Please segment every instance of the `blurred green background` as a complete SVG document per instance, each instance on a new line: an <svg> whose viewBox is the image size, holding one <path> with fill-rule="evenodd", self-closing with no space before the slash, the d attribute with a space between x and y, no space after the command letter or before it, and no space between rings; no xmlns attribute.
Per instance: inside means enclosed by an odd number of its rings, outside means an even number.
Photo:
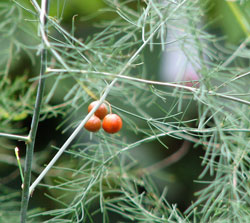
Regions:
<svg viewBox="0 0 250 223"><path fill-rule="evenodd" d="M39 74L40 59L35 47L41 42L36 34L38 32L36 27L35 16L23 10L6 6L6 10L0 14L0 21L6 20L6 24L0 29L0 75L0 132L11 132L27 134L31 120L32 108L25 106L25 96L28 92L35 96L35 88L29 79ZM186 155L179 161L153 174L152 177L159 189L168 188L167 199L170 203L177 203L180 210L183 211L187 208L194 197L194 192L200 189L202 186L194 182L198 177L202 170L201 163L201 158L204 153L203 149L200 147L193 148L192 144ZM74 27L75 36L84 40L100 30L94 25L106 20L112 21L117 15L113 12L104 10L107 6L105 2L98 0L85 1L79 0L61 1L63 0L51 0L50 16L54 17L56 20L60 20L63 27L70 32L72 32L72 23ZM245 38L245 34L239 22L226 2L221 0L211 0L208 7L205 11L205 22L212 22L207 31L223 37L223 41L226 46L230 46L239 45ZM58 114L42 121L39 125L35 150L35 156L40 157L34 161L41 165L48 162L56 152L51 149L51 145L60 146L67 138L69 133L61 134L61 130L56 130L58 126L62 121L62 117ZM14 189L19 189L21 184L18 167L15 164L14 147L19 146L21 157L24 157L25 146L23 142L18 142L0 138L0 184ZM139 161L142 167L146 167L158 162L166 157L171 155L182 145L182 141L167 137L163 141L169 148L167 151L157 140L142 147L138 147L131 152ZM150 76L146 78L158 80L159 66L162 53L160 47L155 47L153 51L145 50L145 61L147 72ZM31 201L31 206L36 207L42 207L46 209L53 209L57 204L41 195L45 192L49 191L38 189ZM52 104L59 104L63 102L63 97L70 87L70 83L65 81L53 97ZM250 3L247 1L238 6L247 20L250 21ZM11 82L13 90L10 95L3 94L8 82ZM187 119L195 118L197 114L194 110L190 110ZM32 9L32 6L26 1L16 1L26 7ZM124 107L120 101L113 98L112 101L117 107ZM131 139L138 140L143 136L140 135L132 135L127 132ZM16 11L16 18L7 16L11 9ZM0 2L1 10L10 1L6 0ZM131 7L136 10L138 1L131 1ZM48 81L46 84L46 91L50 90L51 85ZM90 139L87 132L83 137L86 141ZM66 155L60 158L59 163L68 158ZM21 97L22 104L14 103ZM37 173L42 170L38 165L36 169ZM157 116L157 108L153 113ZM4 79L10 79L4 84ZM10 62L9 57L13 57ZM19 90L22 85L22 91Z"/></svg>

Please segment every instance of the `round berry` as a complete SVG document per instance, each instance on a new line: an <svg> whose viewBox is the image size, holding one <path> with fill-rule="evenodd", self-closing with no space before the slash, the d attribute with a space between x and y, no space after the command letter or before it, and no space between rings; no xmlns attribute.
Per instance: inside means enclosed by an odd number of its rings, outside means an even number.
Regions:
<svg viewBox="0 0 250 223"><path fill-rule="evenodd" d="M116 114L108 114L108 116L107 114L103 120L102 126L104 130L108 133L112 133L111 134L118 132L122 127L122 119Z"/></svg>
<svg viewBox="0 0 250 223"><path fill-rule="evenodd" d="M94 114L101 119L102 119L108 114L108 110L106 105L104 104L106 103L102 103L95 112ZM88 112L90 112L95 106L99 101L93 101L88 107Z"/></svg>
<svg viewBox="0 0 250 223"><path fill-rule="evenodd" d="M88 131L93 132L97 132L101 127L101 122L100 118L94 115L86 122L86 124L84 126Z"/></svg>

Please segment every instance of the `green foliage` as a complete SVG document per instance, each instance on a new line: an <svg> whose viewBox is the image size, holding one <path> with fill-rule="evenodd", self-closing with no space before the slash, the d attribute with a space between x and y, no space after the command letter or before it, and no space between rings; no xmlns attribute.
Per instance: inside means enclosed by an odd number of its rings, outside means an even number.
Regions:
<svg viewBox="0 0 250 223"><path fill-rule="evenodd" d="M230 222L245 223L250 221L249 212L249 178L250 150L249 54L250 34L244 24L239 24L238 29L244 29L244 39L239 39L237 45L229 45L225 38L208 32L211 28L209 21L205 21L204 12L210 5L208 1L144 1L104 0L106 7L101 11L116 14L112 20L97 22L95 33L87 35L76 26L77 17L72 18L72 28L66 29L62 23L63 11L67 6L66 1L52 1L52 9L57 8L57 17L48 17L45 28L39 22L40 10L37 1L32 0L33 6L21 1L0 3L0 44L2 48L0 64L0 129L2 133L21 133L15 126L34 114L35 94L40 83L35 66L41 66L42 78L46 79L46 87L41 107L41 123L52 117L60 117L59 123L55 128L60 131L60 142L50 142L54 151L65 151L58 163L52 165L39 185L35 185L34 195L42 188L46 192L41 196L46 197L53 203L52 207L37 209L31 206L27 218L32 222L144 222ZM187 141L192 142L194 149L203 151L201 159L200 176L194 179L201 189L195 193L192 203L186 211L181 211L177 204L172 204L168 199L168 186L175 173L170 173L167 167L184 156L190 146ZM199 87L186 87L185 82L171 83L156 81L157 73L151 73L153 63L160 60L164 49L171 50L172 42L167 42L167 31L182 31L175 41L199 75ZM73 131L83 124L88 104L94 99L101 99L109 102L113 112L119 114L123 120L123 129L118 134L110 135L102 130L95 134L89 134L83 129L73 141L66 142L77 135ZM9 189L3 191L0 201L0 221L5 222L18 221L20 205L17 192L9 194ZM160 150L165 151L172 147L167 141L184 142L177 152L163 162L152 164L151 155L146 153L149 143L154 143L152 154L157 144L161 145ZM28 69L16 70L18 55L27 55L34 70ZM48 163L51 158L51 146L40 153L34 153L35 161L40 158ZM237 25L239 15L250 24L249 18L242 13L243 9L232 10ZM49 58L39 64L35 54L43 54L46 50ZM34 164L32 171L38 173L41 168ZM45 133L50 135L53 129L49 126ZM187 176L193 167L190 163L190 169L185 170ZM43 29L48 29L48 35L42 33ZM188 50L191 44L195 52ZM37 175L33 175L32 182L37 179ZM6 211L12 205L13 211ZM26 22L24 18L34 18ZM34 24L39 32L34 32ZM36 138L46 138L44 134ZM234 9L237 3L231 3ZM5 150L0 146L0 152ZM29 35L31 40L27 41Z"/></svg>
<svg viewBox="0 0 250 223"><path fill-rule="evenodd" d="M22 10L18 5L5 2L1 2L0 7L0 19L2 22L0 32L0 44L1 50L0 69L1 67L0 76L1 80L0 85L1 90L0 95L0 119L5 125L11 121L19 121L25 119L27 115L32 113L31 103L33 103L35 90L35 84L31 85L28 82L27 70L22 67L21 63L26 62L24 58L28 56L34 65L35 64L34 53L33 49L37 49L37 46L32 46L36 41L36 37L32 35L33 29L32 25L24 22L24 15ZM16 70L12 69L16 66Z"/></svg>

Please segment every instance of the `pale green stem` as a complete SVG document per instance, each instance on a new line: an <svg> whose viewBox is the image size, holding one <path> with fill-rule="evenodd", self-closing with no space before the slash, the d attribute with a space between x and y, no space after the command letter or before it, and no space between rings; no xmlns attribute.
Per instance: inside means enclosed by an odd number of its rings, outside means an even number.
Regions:
<svg viewBox="0 0 250 223"><path fill-rule="evenodd" d="M155 81L137 78L129 76L127 76L119 74L114 74L106 72L89 71L85 70L80 70L72 69L68 70L60 69L53 69L49 68L48 67L47 72L76 72L84 74L100 74L106 76L114 77L131 81L140 82L145 84L154 85L165 86L170 87L183 89L197 94L200 92L200 89L179 84L165 82ZM203 90L205 94L212 95L210 96L215 96L226 99L242 103L247 105L250 106L250 102L245 100L228 95L222 93L218 93L213 91ZM249 72L245 73L247 74L241 75L240 76L240 77L233 79L235 80L240 78L249 74Z"/></svg>
<svg viewBox="0 0 250 223"><path fill-rule="evenodd" d="M0 137L3 137L15 140L25 141L29 141L29 137L28 136L24 136L12 134L4 133L0 133Z"/></svg>
<svg viewBox="0 0 250 223"><path fill-rule="evenodd" d="M19 150L17 146L15 149L15 153L18 165L19 169L22 182L22 185L24 183L24 179L21 163L20 164Z"/></svg>

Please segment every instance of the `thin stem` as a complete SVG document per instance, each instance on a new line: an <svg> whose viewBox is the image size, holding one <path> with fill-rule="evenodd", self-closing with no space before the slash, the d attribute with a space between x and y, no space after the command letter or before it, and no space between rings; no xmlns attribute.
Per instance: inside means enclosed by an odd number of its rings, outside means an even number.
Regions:
<svg viewBox="0 0 250 223"><path fill-rule="evenodd" d="M0 133L0 137L5 137L11 139L23 141L29 141L29 137L28 136L24 136L12 134L4 133Z"/></svg>
<svg viewBox="0 0 250 223"><path fill-rule="evenodd" d="M15 148L15 153L17 161L17 162L19 169L22 182L23 185L24 179L23 174L22 167L20 162L19 151L18 147Z"/></svg>
<svg viewBox="0 0 250 223"><path fill-rule="evenodd" d="M112 109L111 104L107 101L105 99L105 103L108 104L109 108L109 113L113 114L112 113Z"/></svg>
<svg viewBox="0 0 250 223"><path fill-rule="evenodd" d="M180 88L189 91L193 93L198 93L201 91L200 90L196 88L183 85L179 84L164 82L147 80L145 79L137 78L119 74L114 74L106 72L100 72L83 70L71 69L70 70L58 69L47 68L47 72L72 72L86 74L100 74L106 76L115 77L119 79L123 79L131 81L140 82L146 84L164 86L176 88ZM216 96L222 98L234 101L245 104L249 106L250 106L250 101L248 101L238 98L220 93L215 92L210 90L203 90L204 92L205 93L212 96Z"/></svg>
<svg viewBox="0 0 250 223"><path fill-rule="evenodd" d="M25 165L24 176L24 181L22 194L21 211L21 223L26 223L28 205L29 201L29 188L31 179L31 175L32 163L34 149L35 141L39 119L42 100L45 83L45 79L41 77L45 74L47 63L47 50L44 44L44 46L41 52L41 65L40 76L37 93L34 112L31 125L29 136L30 140L27 144L26 151ZM42 0L41 4L40 25L40 29L41 33L45 33L46 35L46 27L45 29L46 22L46 18L45 16L47 13L49 5L49 0Z"/></svg>

